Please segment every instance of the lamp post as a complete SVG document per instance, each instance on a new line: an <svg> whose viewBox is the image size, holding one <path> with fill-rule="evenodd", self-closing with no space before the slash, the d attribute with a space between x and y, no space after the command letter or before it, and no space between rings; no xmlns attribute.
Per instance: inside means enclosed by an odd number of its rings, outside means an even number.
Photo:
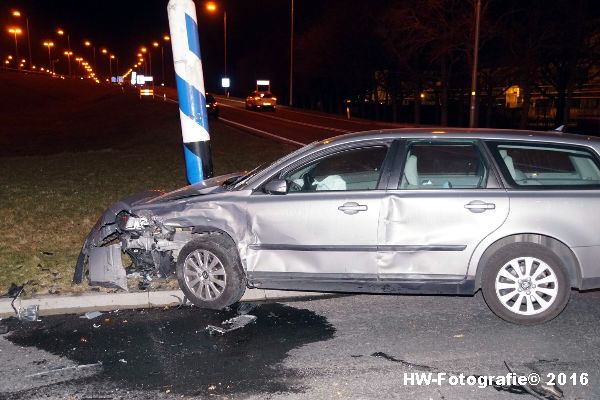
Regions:
<svg viewBox="0 0 600 400"><path fill-rule="evenodd" d="M147 73L147 64L145 63L144 62L143 54L140 52L141 53L137 53L138 61L141 67L141 64L144 64L143 69L143 74L146 75Z"/></svg>
<svg viewBox="0 0 600 400"><path fill-rule="evenodd" d="M293 106L293 60L294 26L294 0L291 0L291 4L290 27L290 58L289 81L289 106Z"/></svg>
<svg viewBox="0 0 600 400"><path fill-rule="evenodd" d="M110 55L111 64L114 59L116 63L116 72L115 83L118 83L118 77L119 71L118 73L119 68L118 63L118 58L114 55ZM111 84L112 82L112 68L111 70Z"/></svg>
<svg viewBox="0 0 600 400"><path fill-rule="evenodd" d="M80 71L81 67L81 63L83 60L84 59L80 57L76 57L75 60L78 64L78 69L79 67L78 71ZM77 71L76 74L74 75L77 75Z"/></svg>
<svg viewBox="0 0 600 400"><path fill-rule="evenodd" d="M86 40L83 44L87 47L91 47L92 48L93 62L94 69L98 68L97 67L96 60L96 49L95 45L91 43L92 42Z"/></svg>
<svg viewBox="0 0 600 400"><path fill-rule="evenodd" d="M162 86L164 86L165 82L165 74L164 55L164 47L161 43L161 58L162 78ZM166 35L163 36L163 41L168 42L170 41L170 36Z"/></svg>
<svg viewBox="0 0 600 400"><path fill-rule="evenodd" d="M142 46L140 49L140 51L144 54L148 53L149 64L149 68L148 72L151 77L152 75L152 62L151 51L146 48L147 47Z"/></svg>
<svg viewBox="0 0 600 400"><path fill-rule="evenodd" d="M65 31L59 28L56 32L59 36L65 36L66 34L67 40L67 51L72 54L70 44L70 34L66 33L65 32ZM71 76L71 63L70 56L69 54L68 61L68 75Z"/></svg>
<svg viewBox="0 0 600 400"><path fill-rule="evenodd" d="M20 35L23 31L19 28L14 27L16 28L10 28L9 27L8 32L14 35L15 49L15 53L17 65L17 68L21 68L18 66L20 65L18 61L19 61L18 42L17 35Z"/></svg>
<svg viewBox="0 0 600 400"><path fill-rule="evenodd" d="M227 77L227 13L225 9L223 9L223 26L224 38L223 42L224 50L224 54L223 69L224 77ZM218 8L215 2L209 1L211 2L206 3L206 10L211 13L215 13ZM225 88L225 94L227 94L227 88Z"/></svg>
<svg viewBox="0 0 600 400"><path fill-rule="evenodd" d="M161 67L164 72L164 59L162 53L162 46L156 41L152 43L152 45L155 49L156 48L160 47L161 49ZM154 85L154 81L153 79L153 83ZM164 76L164 73L163 74Z"/></svg>
<svg viewBox="0 0 600 400"><path fill-rule="evenodd" d="M110 79L112 76L112 60L110 56L109 52L106 48L102 48L104 49L101 49L101 53L106 55L108 56L109 64L109 68L108 72L109 72L108 80L110 83Z"/></svg>
<svg viewBox="0 0 600 400"><path fill-rule="evenodd" d="M470 104L470 110L469 127L473 128L477 126L477 82L478 60L479 37L481 4L481 0L476 0L475 9L475 25L474 42L473 57L472 76L472 80Z"/></svg>
<svg viewBox="0 0 600 400"><path fill-rule="evenodd" d="M28 16L25 16L26 25L27 37L28 46L29 62L30 70L33 65L32 55L31 48L30 33ZM21 12L17 10L12 10L12 15L17 18L21 17L22 16Z"/></svg>
<svg viewBox="0 0 600 400"><path fill-rule="evenodd" d="M52 61L51 54L51 50L54 46L54 43L50 41L48 41L43 43L44 46L47 47L48 51L49 69L53 70L52 71L53 74L54 72L54 65Z"/></svg>
<svg viewBox="0 0 600 400"><path fill-rule="evenodd" d="M68 76L70 77L72 76L71 71L71 56L73 55L72 51L65 51L64 54L68 59Z"/></svg>

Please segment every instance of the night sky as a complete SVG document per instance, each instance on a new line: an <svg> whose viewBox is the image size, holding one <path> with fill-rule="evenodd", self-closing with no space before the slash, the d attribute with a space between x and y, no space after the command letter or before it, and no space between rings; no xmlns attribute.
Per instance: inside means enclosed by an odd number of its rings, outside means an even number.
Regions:
<svg viewBox="0 0 600 400"><path fill-rule="evenodd" d="M25 28L24 18L19 19L11 16L11 10L16 9L29 18L33 61L44 68L48 63L47 49L41 44L46 40L52 40L57 46L55 54L62 54L66 46L66 38L59 37L55 32L60 27L70 35L71 47L75 54L91 59L91 50L83 46L83 40L89 40L96 44L98 72L103 75L108 68L108 59L99 53L100 48L105 47L118 57L121 71L126 70L134 64L135 56L142 45L149 47L152 41L157 41L169 31L166 7L168 0L130 0L126 1L110 0L55 0L51 1L27 0L7 0L0 7L0 24L4 33L0 40L0 55L3 59L14 52L14 37L7 32L8 27L16 25ZM243 95L252 90L255 80L262 78L271 79L274 92L287 92L289 59L290 0L221 0L216 3L227 9L228 41L228 74L232 80L232 92ZM202 55L207 89L213 91L219 88L223 65L223 15L221 9L215 15L205 11L205 1L196 1ZM301 32L316 18L327 1L317 0L295 1L295 32ZM173 78L170 44L165 48L166 82L172 84ZM19 52L22 59L27 56L26 34L19 37ZM152 63L154 75L160 70L160 50L154 50ZM64 54L57 66L58 71L66 68L66 59Z"/></svg>

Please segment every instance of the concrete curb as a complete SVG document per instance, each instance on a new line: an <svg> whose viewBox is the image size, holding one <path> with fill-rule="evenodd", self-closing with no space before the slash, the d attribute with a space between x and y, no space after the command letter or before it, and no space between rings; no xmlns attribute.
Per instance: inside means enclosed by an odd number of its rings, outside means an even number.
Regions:
<svg viewBox="0 0 600 400"><path fill-rule="evenodd" d="M17 299L14 304L17 309L39 304L39 315L44 316L62 314L77 314L92 311L107 311L119 309L129 309L159 307L179 305L183 298L183 293L179 290L162 291L127 293L99 293L68 296L49 296L27 299ZM257 289L247 289L241 301L265 301L324 296L330 293L305 292ZM0 318L14 316L14 312L11 306L12 299L0 299Z"/></svg>

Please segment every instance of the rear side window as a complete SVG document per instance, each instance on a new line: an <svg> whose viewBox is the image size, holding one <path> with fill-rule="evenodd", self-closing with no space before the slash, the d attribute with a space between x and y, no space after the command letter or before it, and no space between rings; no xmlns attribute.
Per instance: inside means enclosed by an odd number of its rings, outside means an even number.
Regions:
<svg viewBox="0 0 600 400"><path fill-rule="evenodd" d="M488 171L484 161L475 145L471 143L456 143L414 142L409 145L399 189L474 189L486 187Z"/></svg>
<svg viewBox="0 0 600 400"><path fill-rule="evenodd" d="M584 148L551 144L527 144L513 142L509 143L495 142L489 144L499 164L505 179L512 185L516 187L526 187L530 189L558 189L562 188L577 189L600 189L600 167L596 155L590 150Z"/></svg>

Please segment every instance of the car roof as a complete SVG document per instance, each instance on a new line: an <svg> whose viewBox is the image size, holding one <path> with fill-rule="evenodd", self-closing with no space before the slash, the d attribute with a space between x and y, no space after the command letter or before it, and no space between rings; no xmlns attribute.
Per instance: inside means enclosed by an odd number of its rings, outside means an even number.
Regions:
<svg viewBox="0 0 600 400"><path fill-rule="evenodd" d="M407 128L376 130L361 132L351 133L330 138L323 141L324 144L340 144L366 140L414 138L417 139L474 139L540 141L570 144L576 144L600 147L600 138L596 137L577 134L565 133L557 131L541 131L519 130L474 128L445 128L434 127L430 128Z"/></svg>

